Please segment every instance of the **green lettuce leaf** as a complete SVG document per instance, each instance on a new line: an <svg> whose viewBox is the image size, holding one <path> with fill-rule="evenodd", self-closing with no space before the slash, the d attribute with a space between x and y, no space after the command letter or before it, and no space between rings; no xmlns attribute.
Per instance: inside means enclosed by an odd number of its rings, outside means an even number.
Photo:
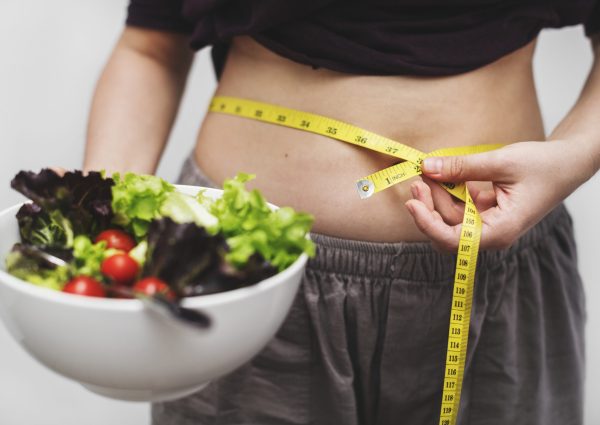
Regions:
<svg viewBox="0 0 600 425"><path fill-rule="evenodd" d="M68 266L55 267L42 263L39 259L26 255L20 248L20 244L15 244L12 250L7 256L5 262L7 271L12 275L18 278L39 286L59 291L63 288L70 278L70 271Z"/></svg>
<svg viewBox="0 0 600 425"><path fill-rule="evenodd" d="M206 228L209 233L214 234L218 233L219 225L217 218L209 212L205 205L194 197L176 191L174 186L159 177L147 175L139 175L132 173L127 173L122 177L118 174L114 174L115 185L112 191L113 200L112 207L115 214L114 223L124 227L139 239L144 237L147 233L150 222L161 217L169 217L178 223L194 223L199 226Z"/></svg>
<svg viewBox="0 0 600 425"><path fill-rule="evenodd" d="M43 247L68 248L72 246L74 236L71 221L66 218L61 211L57 209L47 212L35 203L27 203L22 206L17 213L16 217L19 225L19 229L22 242Z"/></svg>
<svg viewBox="0 0 600 425"><path fill-rule="evenodd" d="M206 228L210 234L216 234L219 229L219 223L217 217L211 214L205 206L194 197L180 192L170 192L160 208L160 214L169 217L178 223L194 223L199 226Z"/></svg>
<svg viewBox="0 0 600 425"><path fill-rule="evenodd" d="M145 236L149 225L152 220L160 217L160 209L163 203L167 198L169 194L175 191L175 187L159 177L148 175L140 175L128 172L122 176L116 172L113 176L115 183L112 189L112 208L115 215L113 222L124 227L137 238L139 239Z"/></svg>
<svg viewBox="0 0 600 425"><path fill-rule="evenodd" d="M211 213L219 219L221 230L226 239L229 249L226 258L228 262L238 268L242 268L254 255L258 254L273 266L281 271L288 267L304 252L313 257L315 250L314 243L305 237L310 230L314 219L310 214L295 211L289 207L285 207L272 211L264 198L258 190L247 191L244 184L253 179L254 175L240 173L233 179L226 180L223 186L224 194L211 205Z"/></svg>
<svg viewBox="0 0 600 425"><path fill-rule="evenodd" d="M73 255L74 259L70 264L70 270L72 275L75 276L84 275L92 277L99 281L104 280L101 271L101 262L111 254L107 249L105 240L94 244L87 236L81 235L74 238L73 249Z"/></svg>
<svg viewBox="0 0 600 425"><path fill-rule="evenodd" d="M131 251L129 251L128 255L135 260L138 264L140 268L144 267L147 255L148 245L147 240L143 240L136 245Z"/></svg>

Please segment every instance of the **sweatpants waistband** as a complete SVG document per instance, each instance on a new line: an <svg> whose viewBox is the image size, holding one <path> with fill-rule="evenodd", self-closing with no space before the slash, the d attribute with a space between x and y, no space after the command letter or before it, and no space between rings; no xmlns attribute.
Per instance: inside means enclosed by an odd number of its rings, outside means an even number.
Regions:
<svg viewBox="0 0 600 425"><path fill-rule="evenodd" d="M454 274L456 254L435 252L430 242L375 242L347 239L312 232L311 237L317 246L316 255L308 261L311 269L327 271L343 271L348 274L399 279L409 279L413 281L445 281ZM560 204L536 225L523 235L509 249L480 252L478 258L478 270L493 270L511 257L523 250L541 243L557 228L572 226L572 220L564 204ZM192 154L185 161L178 182L208 187L219 187L200 169Z"/></svg>

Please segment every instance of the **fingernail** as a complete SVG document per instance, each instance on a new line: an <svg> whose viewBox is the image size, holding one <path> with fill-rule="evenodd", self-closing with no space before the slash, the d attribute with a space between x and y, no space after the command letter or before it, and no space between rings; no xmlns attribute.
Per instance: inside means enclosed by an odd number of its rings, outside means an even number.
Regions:
<svg viewBox="0 0 600 425"><path fill-rule="evenodd" d="M407 209L408 209L411 214L414 214L414 208L410 202L406 202L405 205Z"/></svg>
<svg viewBox="0 0 600 425"><path fill-rule="evenodd" d="M443 161L439 158L426 158L423 162L422 167L423 171L427 173L435 174L439 174L442 170Z"/></svg>

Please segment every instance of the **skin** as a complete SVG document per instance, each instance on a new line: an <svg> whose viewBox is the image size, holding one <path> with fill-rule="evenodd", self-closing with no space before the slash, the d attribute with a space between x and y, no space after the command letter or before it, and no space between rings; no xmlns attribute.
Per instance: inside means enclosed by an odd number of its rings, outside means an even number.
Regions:
<svg viewBox="0 0 600 425"><path fill-rule="evenodd" d="M181 35L156 31L128 28L122 34L98 82L91 109L84 163L84 170L103 169L114 171L133 171L143 173L153 173L156 169L175 118L193 56L187 45L187 38Z"/></svg>
<svg viewBox="0 0 600 425"><path fill-rule="evenodd" d="M427 177L399 184L364 201L356 195L355 180L395 163L397 159L317 135L227 115L208 113L202 123L194 152L195 159L209 177L218 184L240 171L256 173L257 177L248 187L258 187L271 202L310 212L315 216L314 231L344 238L391 242L432 240L438 249L456 249L463 207L438 187L434 180L467 181L484 220L481 248L501 248L509 245L598 170L600 163L600 128L593 124L600 108L600 66L595 65L579 102L544 144L545 137L532 72L534 42L478 70L450 77L366 76L344 74L303 65L278 56L247 37L235 37L216 94L249 98L315 113L342 120L428 152L443 147L493 143L508 144L505 148L491 153L454 158L442 158L439 171L429 161L423 164ZM154 173L174 119L192 60L184 35L126 27L98 83L90 116L84 168ZM551 170L567 167L563 159L568 158L580 165L563 174Z"/></svg>

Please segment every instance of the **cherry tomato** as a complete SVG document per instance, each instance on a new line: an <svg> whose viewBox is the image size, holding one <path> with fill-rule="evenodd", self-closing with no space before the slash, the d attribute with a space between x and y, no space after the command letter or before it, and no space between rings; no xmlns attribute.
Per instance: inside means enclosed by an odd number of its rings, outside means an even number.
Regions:
<svg viewBox="0 0 600 425"><path fill-rule="evenodd" d="M66 284L63 288L63 292L79 295L85 296L100 297L105 297L105 291L101 283L94 279L88 276L81 275L75 277Z"/></svg>
<svg viewBox="0 0 600 425"><path fill-rule="evenodd" d="M167 298L171 300L175 300L175 295L173 292L165 282L155 277L147 277L140 280L134 285L133 290L144 294L150 296L152 296L157 293L163 295Z"/></svg>
<svg viewBox="0 0 600 425"><path fill-rule="evenodd" d="M101 268L101 272L106 276L112 279L118 283L123 284L133 281L138 273L139 267L136 261L127 254L115 254L102 261Z"/></svg>
<svg viewBox="0 0 600 425"><path fill-rule="evenodd" d="M110 229L102 232L95 238L95 243L97 243L104 240L107 244L107 248L112 248L127 252L128 252L136 246L134 239L126 233L120 230L114 229Z"/></svg>

